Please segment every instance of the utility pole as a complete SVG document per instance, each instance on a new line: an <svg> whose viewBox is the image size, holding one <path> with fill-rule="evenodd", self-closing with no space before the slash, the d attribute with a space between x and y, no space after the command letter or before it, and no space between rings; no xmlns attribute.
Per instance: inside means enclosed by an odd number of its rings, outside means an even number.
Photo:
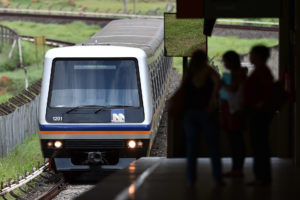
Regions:
<svg viewBox="0 0 300 200"><path fill-rule="evenodd" d="M29 85L28 80L28 73L26 67L24 66L23 65L22 51L21 40L19 36L17 39L18 44L19 56L20 67L23 68L25 77L25 88L27 89Z"/></svg>
<svg viewBox="0 0 300 200"><path fill-rule="evenodd" d="M123 11L126 15L127 11L127 0L123 0Z"/></svg>

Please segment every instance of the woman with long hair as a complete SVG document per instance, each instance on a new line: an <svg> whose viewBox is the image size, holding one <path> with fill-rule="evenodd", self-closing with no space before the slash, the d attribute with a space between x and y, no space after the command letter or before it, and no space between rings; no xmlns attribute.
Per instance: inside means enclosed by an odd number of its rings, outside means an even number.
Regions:
<svg viewBox="0 0 300 200"><path fill-rule="evenodd" d="M219 144L219 131L217 119L217 97L219 88L220 80L219 74L210 66L208 64L208 59L206 53L201 50L196 50L192 55L187 73L182 82L185 86L185 108L183 114L183 122L186 141L187 165L187 176L188 186L192 186L195 184L197 176L197 152L199 145L199 135L201 131L204 135L206 144L212 165L213 177L217 184L223 185L221 164Z"/></svg>

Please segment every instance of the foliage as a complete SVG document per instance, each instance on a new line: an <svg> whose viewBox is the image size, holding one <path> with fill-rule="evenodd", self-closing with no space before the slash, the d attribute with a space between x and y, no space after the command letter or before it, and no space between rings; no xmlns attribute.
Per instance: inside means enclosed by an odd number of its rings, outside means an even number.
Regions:
<svg viewBox="0 0 300 200"><path fill-rule="evenodd" d="M18 49L16 44L11 58L8 58L9 52L11 51L12 45L8 44L4 44L2 47L2 50L0 54L0 72L3 71L11 71L15 70L18 66Z"/></svg>

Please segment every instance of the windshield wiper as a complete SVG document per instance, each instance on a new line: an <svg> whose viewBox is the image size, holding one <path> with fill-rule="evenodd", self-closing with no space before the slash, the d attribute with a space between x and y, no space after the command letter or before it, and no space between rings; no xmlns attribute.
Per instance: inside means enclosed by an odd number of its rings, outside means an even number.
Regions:
<svg viewBox="0 0 300 200"><path fill-rule="evenodd" d="M74 110L82 108L98 108L102 106L99 105L82 105L74 107L67 111L66 110L66 114L67 114L73 111Z"/></svg>
<svg viewBox="0 0 300 200"><path fill-rule="evenodd" d="M103 106L99 108L99 109L94 112L96 114L101 111L105 109L109 109L120 108L131 108L135 106L118 105L113 105L111 106Z"/></svg>

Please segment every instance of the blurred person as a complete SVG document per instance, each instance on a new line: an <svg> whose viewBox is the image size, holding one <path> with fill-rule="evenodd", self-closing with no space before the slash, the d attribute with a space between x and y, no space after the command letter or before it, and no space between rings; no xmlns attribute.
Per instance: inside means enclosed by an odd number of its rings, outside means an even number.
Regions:
<svg viewBox="0 0 300 200"><path fill-rule="evenodd" d="M221 121L222 128L226 131L229 141L232 157L232 170L222 175L226 177L244 177L243 170L245 154L245 147L243 135L244 123L245 120L243 112L241 103L242 103L243 84L247 76L247 68L243 68L241 67L239 55L234 51L229 51L224 54L222 58L225 68L230 71L230 79L229 84L222 83L222 89L226 91L228 95L227 100L222 100L221 103L222 110Z"/></svg>
<svg viewBox="0 0 300 200"><path fill-rule="evenodd" d="M250 61L254 66L255 69L245 82L244 87L244 103L247 113L249 123L249 127L250 137L253 154L253 171L255 176L255 180L247 184L250 185L267 185L271 183L271 167L269 149L269 143L268 139L269 133L269 128L271 121L272 117L272 113L268 112L264 107L272 91L274 83L274 79L272 73L267 65L267 61L270 56L270 52L268 48L262 45L258 45L253 47L250 52Z"/></svg>
<svg viewBox="0 0 300 200"><path fill-rule="evenodd" d="M222 170L219 145L219 132L216 113L217 109L217 97L219 88L220 80L219 74L210 66L208 64L208 59L206 53L201 50L196 50L193 54L190 61L186 76L184 78L182 84L184 87L184 100L183 123L186 140L187 166L187 181L188 187L193 187L196 181L197 175L197 152L199 145L199 137L200 131L204 134L206 145L211 159L213 176L214 179L218 185L223 185L222 176Z"/></svg>

